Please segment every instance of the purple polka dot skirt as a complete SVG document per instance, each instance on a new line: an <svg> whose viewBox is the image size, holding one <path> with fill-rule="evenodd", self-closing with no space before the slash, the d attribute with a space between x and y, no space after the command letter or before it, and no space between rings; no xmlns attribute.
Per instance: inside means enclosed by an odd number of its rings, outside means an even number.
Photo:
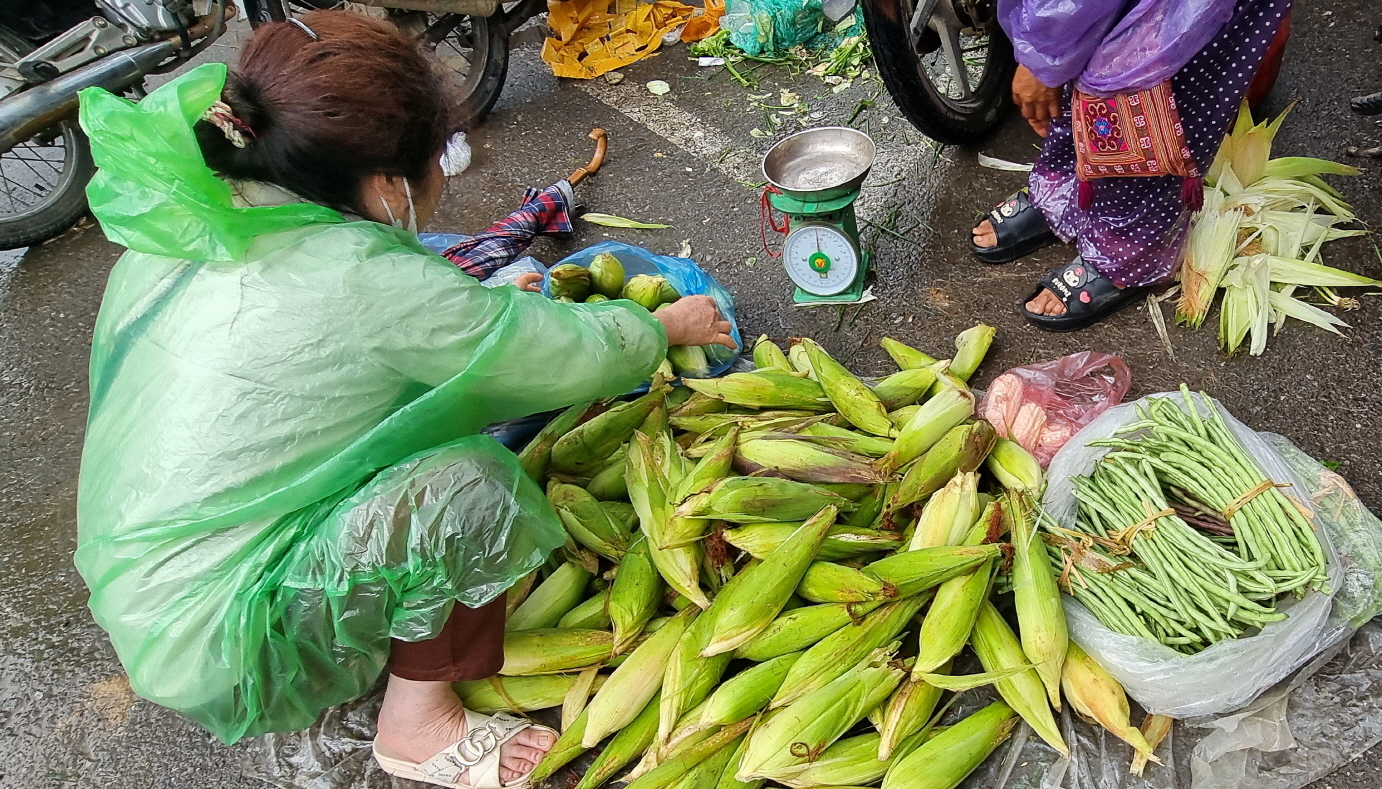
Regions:
<svg viewBox="0 0 1382 789"><path fill-rule="evenodd" d="M1179 261L1192 215L1181 198L1182 178L1172 176L1099 179L1093 204L1087 211L1078 207L1076 163L1067 90L1061 118L1053 120L1041 154L1034 167L1030 182L1033 203L1042 210L1054 232L1067 242L1074 241L1081 256L1120 287L1145 286L1170 279ZM1203 172L1207 171L1291 4L1291 0L1242 0L1230 24L1173 77L1173 89L1191 149Z"/></svg>

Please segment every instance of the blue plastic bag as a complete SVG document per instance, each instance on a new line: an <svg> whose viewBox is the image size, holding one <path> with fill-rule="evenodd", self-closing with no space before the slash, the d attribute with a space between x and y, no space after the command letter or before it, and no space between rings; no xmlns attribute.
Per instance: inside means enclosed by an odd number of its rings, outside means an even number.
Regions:
<svg viewBox="0 0 1382 789"><path fill-rule="evenodd" d="M715 301L723 317L731 323L731 336L740 350L744 347L735 316L733 297L713 277L690 259L678 257L658 255L646 249L616 241L605 241L575 253L560 261L557 265L569 263L587 267L598 254L611 253L623 264L627 277L643 274L659 274L665 277L670 285L682 296L707 295ZM717 345L705 346L711 378L725 373L741 352ZM550 278L545 278L542 292L550 298Z"/></svg>

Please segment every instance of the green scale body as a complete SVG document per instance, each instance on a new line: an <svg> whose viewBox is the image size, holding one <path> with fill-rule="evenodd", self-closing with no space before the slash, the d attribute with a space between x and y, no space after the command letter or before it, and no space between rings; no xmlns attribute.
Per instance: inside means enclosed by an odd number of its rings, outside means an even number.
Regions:
<svg viewBox="0 0 1382 789"><path fill-rule="evenodd" d="M854 205L861 192L856 188L838 188L817 192L792 194L777 192L768 194L771 206L789 217L789 227L782 258L789 275L797 285L793 298L797 304L846 304L859 302L863 296L871 257L861 246ZM802 284L808 284L811 290L803 289Z"/></svg>

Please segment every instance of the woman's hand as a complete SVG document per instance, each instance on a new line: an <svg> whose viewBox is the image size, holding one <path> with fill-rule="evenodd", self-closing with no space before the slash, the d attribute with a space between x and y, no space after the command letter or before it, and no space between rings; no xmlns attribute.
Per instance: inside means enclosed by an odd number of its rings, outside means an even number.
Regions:
<svg viewBox="0 0 1382 789"><path fill-rule="evenodd" d="M684 297L659 309L654 315L664 326L669 346L680 345L694 346L716 344L737 350L737 345L730 336L731 323L723 319L713 299L707 296L698 295Z"/></svg>
<svg viewBox="0 0 1382 789"><path fill-rule="evenodd" d="M528 292L541 292L542 288L543 275L533 272L517 275L512 283L521 290Z"/></svg>
<svg viewBox="0 0 1382 789"><path fill-rule="evenodd" d="M1019 65L1014 76L1012 86L1012 98L1024 117L1040 137L1046 137L1049 131L1049 122L1060 115L1059 90L1043 85L1027 67Z"/></svg>

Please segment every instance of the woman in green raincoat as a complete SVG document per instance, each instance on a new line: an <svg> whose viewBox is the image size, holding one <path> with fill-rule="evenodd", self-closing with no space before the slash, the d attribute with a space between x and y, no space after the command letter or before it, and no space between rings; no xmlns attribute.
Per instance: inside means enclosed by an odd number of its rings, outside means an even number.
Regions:
<svg viewBox="0 0 1382 789"><path fill-rule="evenodd" d="M443 186L439 160L450 129L443 87L415 46L383 22L335 11L257 30L230 77L220 63L202 66L158 89L137 105L94 88L83 95L81 118L100 168L88 194L107 236L129 248L111 274L92 342L90 413L80 479L77 566L91 589L91 611L109 634L138 694L192 717L224 740L310 726L324 708L358 697L389 670L374 752L388 772L445 786L519 787L554 737L522 720L465 712L448 683L494 675L502 663L503 592L565 542L564 530L511 453L478 432L488 424L627 392L650 376L671 344L734 344L709 298L687 297L654 315L622 303L562 305L512 287L486 288L419 244L413 232L433 214Z"/></svg>

